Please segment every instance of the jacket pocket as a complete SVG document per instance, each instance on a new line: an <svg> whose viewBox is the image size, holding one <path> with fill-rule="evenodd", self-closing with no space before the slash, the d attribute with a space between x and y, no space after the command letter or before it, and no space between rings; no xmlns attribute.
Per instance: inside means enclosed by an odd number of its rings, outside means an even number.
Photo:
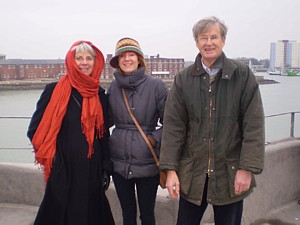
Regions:
<svg viewBox="0 0 300 225"><path fill-rule="evenodd" d="M239 164L239 160L235 159L231 159L233 160L227 160L226 163L227 176L230 194L231 197L235 197L234 183L236 174L238 169Z"/></svg>
<svg viewBox="0 0 300 225"><path fill-rule="evenodd" d="M227 160L226 162L227 172L228 182L230 194L231 197L235 197L237 196L235 193L234 186L235 178L237 171L239 168L239 161L238 159L235 159L231 160ZM244 194L246 194L252 191L253 188L256 187L256 183L254 175L252 173L252 177L250 187L248 191L244 192Z"/></svg>
<svg viewBox="0 0 300 225"><path fill-rule="evenodd" d="M180 191L186 195L189 193L191 186L192 183L193 169L194 160L190 158L185 158L181 160L179 166L178 174L180 182Z"/></svg>

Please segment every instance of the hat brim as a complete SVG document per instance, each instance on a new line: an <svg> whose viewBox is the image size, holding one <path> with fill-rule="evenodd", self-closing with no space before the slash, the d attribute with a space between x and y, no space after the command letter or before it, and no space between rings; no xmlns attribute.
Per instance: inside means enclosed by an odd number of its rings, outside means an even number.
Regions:
<svg viewBox="0 0 300 225"><path fill-rule="evenodd" d="M112 59L111 57L110 64L113 68L118 68L119 67L118 62L118 54L116 57L115 55Z"/></svg>

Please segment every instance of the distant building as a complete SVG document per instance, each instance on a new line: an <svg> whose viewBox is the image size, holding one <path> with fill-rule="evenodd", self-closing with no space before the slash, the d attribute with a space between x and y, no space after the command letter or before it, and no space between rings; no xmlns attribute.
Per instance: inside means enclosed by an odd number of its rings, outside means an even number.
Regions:
<svg viewBox="0 0 300 225"><path fill-rule="evenodd" d="M14 80L33 79L52 78L56 78L62 75L66 72L65 64L64 60L60 59L4 59L0 61L0 80ZM174 78L177 73L180 69L184 68L184 58L160 58L158 54L157 56L152 56L145 58L146 63L147 67L146 73L153 76L163 79L170 79ZM109 62L113 55L108 53L105 61L105 65L101 75L100 79L105 80L109 80L113 79L113 73L115 69L110 66Z"/></svg>
<svg viewBox="0 0 300 225"><path fill-rule="evenodd" d="M295 41L291 40L279 40L279 41L275 43L271 43L270 56L270 70L275 71L275 70L294 69L299 69L300 67L300 44Z"/></svg>
<svg viewBox="0 0 300 225"><path fill-rule="evenodd" d="M243 57L241 58L237 58L233 60L235 60L243 63L247 65L251 68L252 68L252 63L251 58L247 58Z"/></svg>
<svg viewBox="0 0 300 225"><path fill-rule="evenodd" d="M155 56L150 56L150 58L145 58L146 64L147 64L147 68L146 73L159 78L164 79L173 79L175 76L179 71L180 70L184 68L184 59L182 58L160 58L159 54Z"/></svg>
<svg viewBox="0 0 300 225"><path fill-rule="evenodd" d="M0 80L13 80L32 79L51 78L55 78L59 74L65 72L64 60L58 59L47 59L49 60L41 59L8 59L4 60L0 60Z"/></svg>
<svg viewBox="0 0 300 225"><path fill-rule="evenodd" d="M241 58L236 58L235 60L243 63L247 65L248 65L248 66L252 71L253 72L266 72L267 70L266 66L265 66L268 62L268 60L264 60L260 62L253 58L247 58L243 57Z"/></svg>
<svg viewBox="0 0 300 225"><path fill-rule="evenodd" d="M0 60L5 60L6 59L6 55L2 54L0 54Z"/></svg>
<svg viewBox="0 0 300 225"><path fill-rule="evenodd" d="M254 72L255 72L255 70L251 60L251 58L248 58L242 57L240 58L235 58L234 60L241 62L245 64Z"/></svg>
<svg viewBox="0 0 300 225"><path fill-rule="evenodd" d="M105 80L109 80L113 79L113 73L115 69L112 67L111 67L109 63L111 59L114 56L111 54L107 54L107 56L105 60L105 65L101 75L100 79Z"/></svg>

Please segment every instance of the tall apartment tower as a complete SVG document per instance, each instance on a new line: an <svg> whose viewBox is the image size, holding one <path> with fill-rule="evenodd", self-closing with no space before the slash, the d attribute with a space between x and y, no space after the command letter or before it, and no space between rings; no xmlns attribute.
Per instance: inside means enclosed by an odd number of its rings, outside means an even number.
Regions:
<svg viewBox="0 0 300 225"><path fill-rule="evenodd" d="M300 67L300 44L295 41L291 40L280 40L276 43L271 43L270 56L270 70L274 70L293 69L299 69Z"/></svg>

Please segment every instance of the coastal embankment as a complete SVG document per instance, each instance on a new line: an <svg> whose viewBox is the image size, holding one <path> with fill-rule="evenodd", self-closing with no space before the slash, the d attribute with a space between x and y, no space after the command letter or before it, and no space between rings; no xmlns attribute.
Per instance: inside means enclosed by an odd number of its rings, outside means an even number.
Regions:
<svg viewBox="0 0 300 225"><path fill-rule="evenodd" d="M0 90L27 90L44 89L45 86L50 83L55 82L58 80L54 78L45 78L43 79L36 79L16 80L12 80L0 81ZM266 79L264 79L264 76L256 76L256 78L259 84L269 84L278 83L277 81ZM108 87L111 82L111 80L101 80L101 85L106 91ZM163 80L169 88L173 83L173 79L163 79Z"/></svg>

